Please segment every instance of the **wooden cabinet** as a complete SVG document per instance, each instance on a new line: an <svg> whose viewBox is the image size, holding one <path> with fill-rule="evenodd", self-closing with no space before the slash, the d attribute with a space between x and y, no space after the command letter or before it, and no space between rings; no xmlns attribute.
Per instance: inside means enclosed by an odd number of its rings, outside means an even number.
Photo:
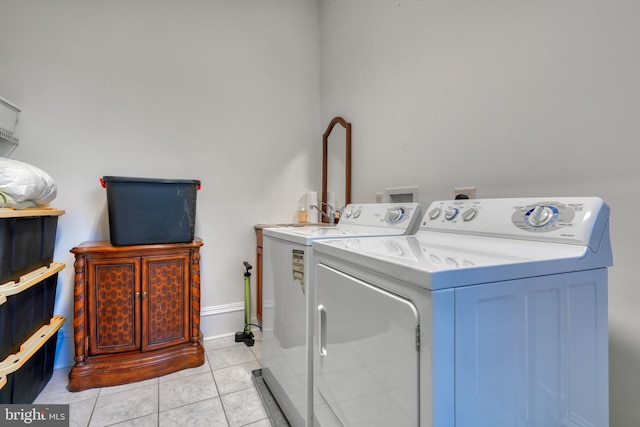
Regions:
<svg viewBox="0 0 640 427"><path fill-rule="evenodd" d="M204 363L204 354L200 332L200 270L199 265L201 240L192 243L124 246L113 246L106 242L86 242L70 251L75 254L74 327L75 363L69 374L69 390L80 391L88 388L122 384L160 376L186 368L198 366Z"/></svg>

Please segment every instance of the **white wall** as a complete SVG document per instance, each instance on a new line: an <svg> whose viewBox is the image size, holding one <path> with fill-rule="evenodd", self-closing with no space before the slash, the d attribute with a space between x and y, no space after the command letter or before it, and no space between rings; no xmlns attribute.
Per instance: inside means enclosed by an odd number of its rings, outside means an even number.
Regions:
<svg viewBox="0 0 640 427"><path fill-rule="evenodd" d="M640 322L637 250L640 239L640 224L636 217L640 209L640 172L637 166L640 155L640 52L638 48L640 3L616 0L514 2L510 0L464 1L427 0L321 0L322 121L340 114L353 125L353 194L355 201L375 201L375 193L390 187L419 185L422 204L452 196L455 186L477 186L478 197L557 196L595 195L604 198L612 207L611 227L615 266L610 270L610 405L612 426L634 426L640 418L637 396L640 391Z"/></svg>
<svg viewBox="0 0 640 427"><path fill-rule="evenodd" d="M197 200L196 234L204 240L201 262L203 329L208 336L243 330L243 260L255 263L254 223L294 220L299 196L309 189L320 190L321 126L319 108L318 2L311 0L178 1L148 0L95 2L75 0L4 0L0 8L0 95L23 109L17 131L21 143L11 157L40 167L52 175L58 186L58 196L52 205L67 211L59 222L55 259L68 265L60 276L56 312L68 316L56 366L72 364L73 310L73 259L68 250L86 240L109 239L105 191L97 180L105 175L198 179L203 182Z"/></svg>

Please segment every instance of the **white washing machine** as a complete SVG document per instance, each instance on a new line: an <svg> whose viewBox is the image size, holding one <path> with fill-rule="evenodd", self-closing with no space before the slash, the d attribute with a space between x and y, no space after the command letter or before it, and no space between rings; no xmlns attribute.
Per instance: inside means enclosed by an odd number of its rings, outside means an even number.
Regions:
<svg viewBox="0 0 640 427"><path fill-rule="evenodd" d="M334 226L269 228L263 229L263 259L262 376L289 422L294 426L310 426L312 411L312 362L311 343L313 316L312 291L313 283L312 264L312 242L323 239L332 239L359 236L382 236L412 234L418 230L423 215L419 203L407 203L399 204L385 203L381 204L351 204L345 208L338 224Z"/></svg>
<svg viewBox="0 0 640 427"><path fill-rule="evenodd" d="M468 200L435 202L427 209L419 231L414 236L348 239L313 242L314 254L317 324L314 342L315 425L326 426L519 427L608 426L608 376L607 267L613 265L609 232L609 207L599 198L561 198Z"/></svg>

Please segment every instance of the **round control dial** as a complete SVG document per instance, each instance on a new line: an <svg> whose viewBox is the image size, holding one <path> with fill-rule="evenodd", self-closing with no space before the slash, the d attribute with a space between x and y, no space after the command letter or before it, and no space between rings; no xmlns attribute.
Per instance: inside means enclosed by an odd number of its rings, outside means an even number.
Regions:
<svg viewBox="0 0 640 427"><path fill-rule="evenodd" d="M548 206L537 206L531 211L528 216L528 220L529 224L535 227L540 227L545 225L552 221L554 217L554 212L552 208Z"/></svg>
<svg viewBox="0 0 640 427"><path fill-rule="evenodd" d="M459 213L459 209L457 208L450 207L445 210L445 219L449 221L451 221L456 218Z"/></svg>
<svg viewBox="0 0 640 427"><path fill-rule="evenodd" d="M442 212L442 209L438 208L435 208L430 211L429 211L428 215L430 220L434 220L438 218Z"/></svg>
<svg viewBox="0 0 640 427"><path fill-rule="evenodd" d="M401 207L400 207L389 210L386 215L386 221L391 224L395 224L399 223L405 219L405 212L406 214L405 208Z"/></svg>
<svg viewBox="0 0 640 427"><path fill-rule="evenodd" d="M564 229L566 230L571 228L575 217L575 213L574 209L581 209L581 206L573 204L569 205L553 201L541 201L537 203L524 206L517 206L512 216L512 221L515 226L527 232L541 233Z"/></svg>
<svg viewBox="0 0 640 427"><path fill-rule="evenodd" d="M461 216L462 216L463 221L466 222L471 221L477 217L478 213L478 209L474 208L470 208L463 212Z"/></svg>

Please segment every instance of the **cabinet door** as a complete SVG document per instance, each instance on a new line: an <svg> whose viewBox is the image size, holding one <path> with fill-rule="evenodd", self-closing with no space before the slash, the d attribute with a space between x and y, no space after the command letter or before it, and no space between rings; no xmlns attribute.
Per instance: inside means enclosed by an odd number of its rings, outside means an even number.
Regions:
<svg viewBox="0 0 640 427"><path fill-rule="evenodd" d="M96 355L131 351L140 349L140 258L130 258L88 260L87 265L88 274L87 287L88 300L89 346L89 355Z"/></svg>
<svg viewBox="0 0 640 427"><path fill-rule="evenodd" d="M189 342L190 296L189 251L182 254L153 257L147 257L143 258L142 291L142 350L147 351L187 342Z"/></svg>
<svg viewBox="0 0 640 427"><path fill-rule="evenodd" d="M528 426L608 426L608 381L607 288L606 269L600 269L545 276L467 287L456 289L455 304L455 379L456 425L501 427Z"/></svg>

